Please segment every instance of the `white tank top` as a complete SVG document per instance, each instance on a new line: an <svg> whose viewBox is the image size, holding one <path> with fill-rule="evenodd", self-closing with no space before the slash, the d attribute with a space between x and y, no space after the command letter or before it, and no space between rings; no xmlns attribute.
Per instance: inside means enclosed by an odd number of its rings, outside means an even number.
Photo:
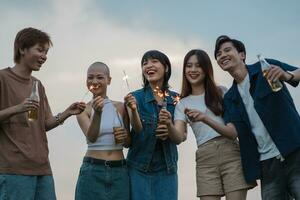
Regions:
<svg viewBox="0 0 300 200"><path fill-rule="evenodd" d="M122 144L116 144L114 138L113 127L117 127L122 126L124 127L123 121L121 116L114 105L112 101L108 99L104 99L104 106L102 110L102 111L99 134L97 140L93 143L92 143L87 140L88 148L88 150L120 150L123 148ZM91 119L90 117L91 121L94 114L94 110L92 108Z"/></svg>

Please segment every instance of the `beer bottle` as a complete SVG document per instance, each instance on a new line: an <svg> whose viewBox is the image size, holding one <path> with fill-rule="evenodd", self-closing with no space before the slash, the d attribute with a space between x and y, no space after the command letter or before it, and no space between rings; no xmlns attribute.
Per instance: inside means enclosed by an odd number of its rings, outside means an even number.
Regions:
<svg viewBox="0 0 300 200"><path fill-rule="evenodd" d="M270 69L270 65L260 53L258 56L257 54L257 56L259 60L261 65L261 69L263 73L263 75L266 79L266 74L269 69ZM277 91L281 90L281 89L283 86L281 82L279 80L275 81L271 81L267 79L267 81L271 88L273 92L277 92Z"/></svg>
<svg viewBox="0 0 300 200"><path fill-rule="evenodd" d="M32 92L31 90L30 100L31 100L39 102L40 100L38 88L38 82L36 79L33 83ZM38 116L38 110L36 109L32 110L29 110L28 113L28 119L29 121L33 121L37 120Z"/></svg>

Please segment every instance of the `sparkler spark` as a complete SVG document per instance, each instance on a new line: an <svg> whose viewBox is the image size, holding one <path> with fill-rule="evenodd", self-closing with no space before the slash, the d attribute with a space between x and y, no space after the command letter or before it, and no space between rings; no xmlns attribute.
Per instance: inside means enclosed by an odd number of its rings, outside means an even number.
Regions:
<svg viewBox="0 0 300 200"><path fill-rule="evenodd" d="M180 98L179 94L178 96L177 94L174 98L172 95L173 103L175 105L179 102Z"/></svg>
<svg viewBox="0 0 300 200"><path fill-rule="evenodd" d="M99 86L90 85L88 88L89 89L85 92L80 101L83 102L81 101L85 101L84 100L90 91L91 91L98 88Z"/></svg>

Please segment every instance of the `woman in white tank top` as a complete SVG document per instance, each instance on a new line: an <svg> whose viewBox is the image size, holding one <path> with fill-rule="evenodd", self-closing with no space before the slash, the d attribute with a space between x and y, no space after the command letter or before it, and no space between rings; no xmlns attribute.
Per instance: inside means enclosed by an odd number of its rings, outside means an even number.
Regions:
<svg viewBox="0 0 300 200"><path fill-rule="evenodd" d="M88 88L93 94L94 98L87 105L85 110L79 115L77 117L78 122L87 140L88 148L81 167L79 177L77 182L75 198L77 200L89 200L94 199L101 200L116 199L129 200L129 181L126 163L122 150L123 146L128 147L130 142L128 131L128 118L123 103L109 100L107 96L107 87L110 83L111 79L108 66L105 64L100 62L96 62L89 67L87 73L87 79L86 83Z"/></svg>

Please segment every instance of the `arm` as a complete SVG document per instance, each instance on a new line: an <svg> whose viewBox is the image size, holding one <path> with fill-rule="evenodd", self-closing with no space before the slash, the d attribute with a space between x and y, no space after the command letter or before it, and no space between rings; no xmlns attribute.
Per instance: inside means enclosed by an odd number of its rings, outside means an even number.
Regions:
<svg viewBox="0 0 300 200"><path fill-rule="evenodd" d="M137 133L141 132L141 131L143 128L140 117L138 112L136 100L134 96L131 93L126 96L125 96L124 100L126 105L129 118L130 122L131 125L135 132Z"/></svg>
<svg viewBox="0 0 300 200"><path fill-rule="evenodd" d="M104 104L104 99L100 96L99 96L94 99L93 99L92 103L89 103L84 112L76 117L80 126L88 141L92 142L92 143L96 141L99 135L101 119L102 111ZM94 114L92 120L90 120L91 114L91 110L94 109Z"/></svg>
<svg viewBox="0 0 300 200"><path fill-rule="evenodd" d="M202 122L208 125L220 134L230 139L236 139L237 137L237 132L234 125L232 123L228 123L225 125L215 121L208 116L202 112L198 110L192 109L186 109L186 113L189 119L193 122L201 121Z"/></svg>
<svg viewBox="0 0 300 200"><path fill-rule="evenodd" d="M48 131L60 125L68 118L73 115L76 115L81 113L85 108L85 103L81 102L78 102L71 104L64 112L60 113L55 116L52 116L52 114L48 117L45 123L45 127L46 131Z"/></svg>

